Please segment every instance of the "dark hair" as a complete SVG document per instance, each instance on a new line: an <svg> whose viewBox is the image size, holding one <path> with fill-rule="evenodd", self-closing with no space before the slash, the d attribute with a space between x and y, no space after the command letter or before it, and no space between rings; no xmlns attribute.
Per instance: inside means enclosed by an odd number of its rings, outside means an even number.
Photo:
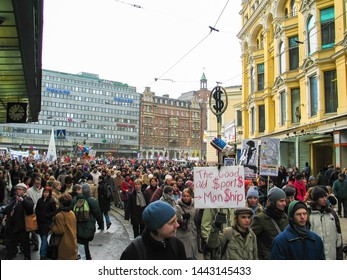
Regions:
<svg viewBox="0 0 347 280"><path fill-rule="evenodd" d="M44 190L43 188L42 197L43 197L44 192L47 191L49 192L49 197L48 195L49 198L52 197L52 188L48 186L45 186Z"/></svg>
<svg viewBox="0 0 347 280"><path fill-rule="evenodd" d="M62 204L61 205L65 207L70 206L72 199L71 195L66 193L64 193L59 197L58 201Z"/></svg>
<svg viewBox="0 0 347 280"><path fill-rule="evenodd" d="M31 177L29 176L25 176L23 179L24 184L29 178L31 181Z"/></svg>
<svg viewBox="0 0 347 280"><path fill-rule="evenodd" d="M65 178L65 184L68 184L73 182L72 177L68 176L66 177Z"/></svg>

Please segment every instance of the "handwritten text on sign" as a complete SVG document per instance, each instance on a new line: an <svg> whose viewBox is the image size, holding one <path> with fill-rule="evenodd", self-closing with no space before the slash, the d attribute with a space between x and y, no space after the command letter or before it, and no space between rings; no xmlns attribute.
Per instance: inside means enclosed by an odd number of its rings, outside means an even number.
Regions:
<svg viewBox="0 0 347 280"><path fill-rule="evenodd" d="M196 208L228 208L241 207L245 205L244 180L244 166L222 166L219 171L217 167L194 167L194 191L195 201L194 203Z"/></svg>

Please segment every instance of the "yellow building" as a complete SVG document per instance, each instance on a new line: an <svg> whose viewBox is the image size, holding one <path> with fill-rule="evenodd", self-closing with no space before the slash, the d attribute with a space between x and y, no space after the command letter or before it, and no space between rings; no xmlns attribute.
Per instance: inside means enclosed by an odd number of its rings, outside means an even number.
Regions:
<svg viewBox="0 0 347 280"><path fill-rule="evenodd" d="M242 43L242 115L243 123L242 130L244 139L253 138L272 137L281 139L281 148L280 159L281 165L289 167L298 166L301 171L306 161L311 165L313 175L317 175L320 168L325 165L332 164L342 167L347 167L347 136L346 49L347 44L346 29L346 2L342 0L303 0L243 0L240 14L242 18L242 27L238 35Z"/></svg>
<svg viewBox="0 0 347 280"><path fill-rule="evenodd" d="M238 128L241 123L237 123L237 115L240 111L241 105L240 101L242 92L242 89L240 85L235 86L225 87L225 91L228 99L228 106L226 110L222 115L221 120L221 133L222 139L226 141L230 145L240 143L241 139L238 135ZM206 149L206 162L211 165L218 163L217 151L210 143L214 137L217 137L217 118L212 112L209 107L209 102L207 102L207 123L206 140L207 144ZM225 98L225 96L222 97Z"/></svg>

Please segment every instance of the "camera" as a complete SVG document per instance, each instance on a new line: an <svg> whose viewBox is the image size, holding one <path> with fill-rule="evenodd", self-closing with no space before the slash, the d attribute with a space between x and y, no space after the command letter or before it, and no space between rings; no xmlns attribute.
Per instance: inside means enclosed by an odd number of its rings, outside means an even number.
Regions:
<svg viewBox="0 0 347 280"><path fill-rule="evenodd" d="M188 230L188 220L182 220L184 221L179 222L180 226L180 229L184 230Z"/></svg>

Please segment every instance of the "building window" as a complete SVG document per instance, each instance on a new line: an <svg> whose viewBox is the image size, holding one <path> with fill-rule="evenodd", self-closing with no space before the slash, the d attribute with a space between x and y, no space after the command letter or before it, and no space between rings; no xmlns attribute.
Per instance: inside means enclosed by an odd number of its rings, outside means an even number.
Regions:
<svg viewBox="0 0 347 280"><path fill-rule="evenodd" d="M254 72L254 68L252 67L251 66L250 75L250 84L251 94L255 93L254 92L255 84L255 79L254 75L255 76Z"/></svg>
<svg viewBox="0 0 347 280"><path fill-rule="evenodd" d="M262 133L265 131L265 106L263 105L261 105L257 108L259 108L259 132Z"/></svg>
<svg viewBox="0 0 347 280"><path fill-rule="evenodd" d="M280 74L283 74L285 71L285 49L284 42L280 42L279 49L279 58L280 70Z"/></svg>
<svg viewBox="0 0 347 280"><path fill-rule="evenodd" d="M265 90L264 89L264 64L259 64L257 67L257 78L258 86L257 84L258 90L259 91Z"/></svg>
<svg viewBox="0 0 347 280"><path fill-rule="evenodd" d="M237 110L237 126L242 126L242 112L239 110Z"/></svg>
<svg viewBox="0 0 347 280"><path fill-rule="evenodd" d="M301 117L301 113L300 96L300 89L298 88L296 88L291 90L291 109L292 119L292 123L296 123L300 122Z"/></svg>
<svg viewBox="0 0 347 280"><path fill-rule="evenodd" d="M255 131L255 116L254 107L252 107L250 111L250 121L251 119L250 126L250 134L253 135Z"/></svg>
<svg viewBox="0 0 347 280"><path fill-rule="evenodd" d="M330 48L334 46L335 38L335 30L334 11L334 7L331 7L320 11L321 32L322 44L322 49L325 49Z"/></svg>
<svg viewBox="0 0 347 280"><path fill-rule="evenodd" d="M285 125L286 119L286 95L285 91L281 91L283 92L280 92L280 125Z"/></svg>
<svg viewBox="0 0 347 280"><path fill-rule="evenodd" d="M332 71L328 71L324 72L324 87L325 107L325 113L332 113L337 112L338 103L337 84L336 70L330 70Z"/></svg>
<svg viewBox="0 0 347 280"><path fill-rule="evenodd" d="M298 68L299 64L299 50L297 40L298 42L298 36L294 36L289 38L289 64L290 70L294 70Z"/></svg>
<svg viewBox="0 0 347 280"><path fill-rule="evenodd" d="M311 117L314 116L316 116L318 111L318 95L317 80L317 76L315 75L310 77L309 76L310 90L310 113Z"/></svg>
<svg viewBox="0 0 347 280"><path fill-rule="evenodd" d="M308 49L308 53L309 55L316 51L317 49L317 33L315 23L315 18L312 16L310 16L310 17L307 24L307 31Z"/></svg>

